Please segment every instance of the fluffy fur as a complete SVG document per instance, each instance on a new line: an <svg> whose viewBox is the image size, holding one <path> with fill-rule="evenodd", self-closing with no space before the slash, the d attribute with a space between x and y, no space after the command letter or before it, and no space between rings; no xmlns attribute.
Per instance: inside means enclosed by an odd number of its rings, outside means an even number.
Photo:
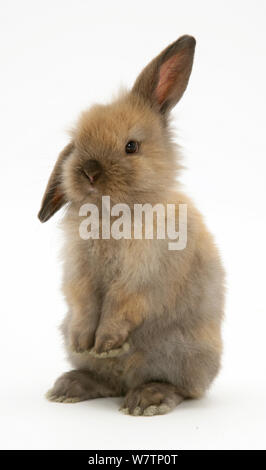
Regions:
<svg viewBox="0 0 266 470"><path fill-rule="evenodd" d="M221 331L224 297L224 273L216 247L199 214L189 199L176 188L176 177L179 167L178 151L172 141L169 129L169 111L179 100L187 85L193 62L195 39L185 35L167 48L143 70L131 91L122 95L110 105L97 105L82 114L69 144L60 155L48 183L39 215L40 221L46 221L67 202L66 212L62 223L65 234L63 290L69 309L62 328L69 359L74 369L59 378L47 397L54 401L69 402L109 396L125 396L123 411L133 415L149 415L166 413L186 398L198 398L205 392L218 372L222 348ZM80 220L79 207L86 202L97 204L101 215L101 198L104 194L110 196L111 204L126 203L131 207L136 203L175 203L178 222L178 204L188 204L188 239L186 248L181 251L168 251L168 240L81 239L79 233ZM139 151L135 154L125 154L125 144L131 140L139 142ZM97 180L93 181L86 176L92 169Z"/></svg>

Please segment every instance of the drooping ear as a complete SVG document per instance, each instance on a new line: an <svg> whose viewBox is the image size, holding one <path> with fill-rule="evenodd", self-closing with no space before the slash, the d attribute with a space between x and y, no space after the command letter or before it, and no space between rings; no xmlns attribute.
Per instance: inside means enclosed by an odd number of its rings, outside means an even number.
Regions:
<svg viewBox="0 0 266 470"><path fill-rule="evenodd" d="M74 148L74 144L71 142L63 149L58 158L48 182L42 201L40 210L38 216L41 222L45 222L67 202L67 200L61 185L62 179L62 165L66 158L70 155Z"/></svg>
<svg viewBox="0 0 266 470"><path fill-rule="evenodd" d="M170 45L164 50L153 60L146 66L137 79L133 87L132 92L139 95L159 111L164 114L174 107L182 96L187 86L192 67L196 42L194 38L186 35L181 37L175 42Z"/></svg>

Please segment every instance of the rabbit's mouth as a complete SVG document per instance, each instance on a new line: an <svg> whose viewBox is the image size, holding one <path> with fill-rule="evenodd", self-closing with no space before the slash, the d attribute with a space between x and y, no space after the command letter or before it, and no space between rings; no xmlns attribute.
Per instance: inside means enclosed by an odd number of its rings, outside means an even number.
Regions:
<svg viewBox="0 0 266 470"><path fill-rule="evenodd" d="M95 184L98 179L98 177L90 175L89 173L89 175L84 171L83 170L82 175L85 182L86 180L87 190L88 188L90 192L95 191L96 188L96 184Z"/></svg>

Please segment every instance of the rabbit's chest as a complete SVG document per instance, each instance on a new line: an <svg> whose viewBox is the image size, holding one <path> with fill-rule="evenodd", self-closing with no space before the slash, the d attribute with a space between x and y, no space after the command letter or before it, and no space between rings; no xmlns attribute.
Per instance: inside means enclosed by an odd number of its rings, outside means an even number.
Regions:
<svg viewBox="0 0 266 470"><path fill-rule="evenodd" d="M108 240L91 240L82 248L83 254L80 258L83 262L83 268L87 269L89 274L94 273L95 277L102 283L107 283L107 284L117 277L122 268L123 262L123 250L121 244Z"/></svg>

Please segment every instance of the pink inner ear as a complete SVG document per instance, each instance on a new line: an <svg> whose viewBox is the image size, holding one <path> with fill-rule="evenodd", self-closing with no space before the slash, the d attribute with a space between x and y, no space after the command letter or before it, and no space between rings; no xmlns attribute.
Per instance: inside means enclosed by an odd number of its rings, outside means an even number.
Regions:
<svg viewBox="0 0 266 470"><path fill-rule="evenodd" d="M172 91L177 79L181 67L183 56L182 52L174 55L164 62L160 68L158 84L156 90L156 97L160 105L168 98Z"/></svg>

